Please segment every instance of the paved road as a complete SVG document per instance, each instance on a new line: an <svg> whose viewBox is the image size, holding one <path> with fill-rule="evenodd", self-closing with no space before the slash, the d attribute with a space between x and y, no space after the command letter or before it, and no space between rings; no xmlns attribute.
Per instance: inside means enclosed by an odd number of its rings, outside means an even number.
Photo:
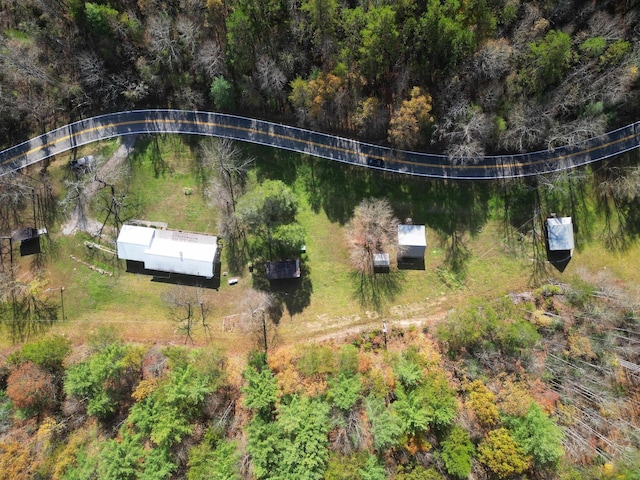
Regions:
<svg viewBox="0 0 640 480"><path fill-rule="evenodd" d="M169 133L222 137L284 149L346 163L415 176L458 179L490 179L524 177L573 168L607 158L640 147L640 122L635 123L575 145L525 154L466 158L454 163L448 156L398 150L275 123L237 116L208 112L173 110L141 110L107 114L79 121L57 129L0 152L0 176L39 162L47 158L95 141L127 135Z"/></svg>

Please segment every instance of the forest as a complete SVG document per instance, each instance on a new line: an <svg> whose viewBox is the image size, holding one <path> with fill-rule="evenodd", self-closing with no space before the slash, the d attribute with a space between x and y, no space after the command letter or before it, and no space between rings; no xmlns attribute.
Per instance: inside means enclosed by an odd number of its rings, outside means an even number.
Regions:
<svg viewBox="0 0 640 480"><path fill-rule="evenodd" d="M0 235L31 222L48 228L40 253L24 259L0 238L0 479L296 479L431 480L476 479L640 480L640 298L637 260L640 231L640 170L637 151L572 171L525 179L473 183L411 179L220 140L180 139L170 135L103 142L45 162L40 168L0 178ZM159 107L219 111L278 121L404 149L444 153L455 163L458 157L533 151L573 143L639 120L640 4L632 0L579 1L563 0L108 0L0 0L0 145L1 149L75 120L111 111ZM153 283L124 271L113 255L118 228L136 217L168 222L179 229L215 232L223 241L222 277L215 289ZM373 253L397 252L397 224L410 218L427 226L428 247L422 269L401 270L394 258L387 274L376 274ZM541 231L544 218L556 212L571 215L575 223L576 253L565 273L554 271L546 261ZM265 260L300 255L302 279L293 285L275 289L264 276ZM97 162L75 171L68 162L91 153Z"/></svg>
<svg viewBox="0 0 640 480"><path fill-rule="evenodd" d="M571 1L467 0L391 1L285 0L153 0L97 2L32 0L17 2L7 0L2 5L0 24L3 46L0 50L0 145L7 146L71 121L104 112L149 107L165 107L236 112L334 132L404 148L444 152L453 158L487 153L532 151L573 143L637 120L638 7L630 0L594 2Z"/></svg>

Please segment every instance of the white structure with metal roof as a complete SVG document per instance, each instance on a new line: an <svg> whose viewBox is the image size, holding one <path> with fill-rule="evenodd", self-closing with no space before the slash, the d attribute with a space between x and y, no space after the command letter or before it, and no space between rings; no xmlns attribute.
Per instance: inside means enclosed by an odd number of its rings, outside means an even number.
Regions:
<svg viewBox="0 0 640 480"><path fill-rule="evenodd" d="M571 217L551 217L546 219L548 247L550 251L572 251L574 248L574 235Z"/></svg>
<svg viewBox="0 0 640 480"><path fill-rule="evenodd" d="M139 226L126 224L121 228L117 241L117 248L118 258L133 261L144 262L145 257L144 253L148 248L151 243L156 229Z"/></svg>
<svg viewBox="0 0 640 480"><path fill-rule="evenodd" d="M403 258L423 258L426 250L426 230L425 225L406 225L402 224L398 226L398 245Z"/></svg>
<svg viewBox="0 0 640 480"><path fill-rule="evenodd" d="M212 278L217 260L217 237L195 233L190 233L172 230L162 230L134 225L123 225L117 240L118 258L143 263L146 270L157 271Z"/></svg>

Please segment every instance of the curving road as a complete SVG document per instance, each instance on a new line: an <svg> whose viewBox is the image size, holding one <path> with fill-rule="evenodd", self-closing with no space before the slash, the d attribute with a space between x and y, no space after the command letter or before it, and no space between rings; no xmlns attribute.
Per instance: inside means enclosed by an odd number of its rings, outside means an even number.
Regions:
<svg viewBox="0 0 640 480"><path fill-rule="evenodd" d="M120 112L102 115L82 120L57 129L0 152L0 177L77 147L100 140L127 135L170 133L221 137L284 149L346 163L416 176L458 179L493 179L522 177L549 173L589 164L640 147L640 121L622 128L577 144L544 151L513 155L489 156L461 159L455 162L445 155L440 155L403 151L280 124L238 116L208 112L158 109Z"/></svg>

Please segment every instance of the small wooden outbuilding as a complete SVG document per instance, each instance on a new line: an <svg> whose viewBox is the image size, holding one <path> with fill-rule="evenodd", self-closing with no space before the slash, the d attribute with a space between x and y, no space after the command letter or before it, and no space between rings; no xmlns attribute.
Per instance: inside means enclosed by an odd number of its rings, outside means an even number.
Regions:
<svg viewBox="0 0 640 480"><path fill-rule="evenodd" d="M294 260L274 261L266 263L266 276L268 280L283 280L300 278L301 274L299 258Z"/></svg>

